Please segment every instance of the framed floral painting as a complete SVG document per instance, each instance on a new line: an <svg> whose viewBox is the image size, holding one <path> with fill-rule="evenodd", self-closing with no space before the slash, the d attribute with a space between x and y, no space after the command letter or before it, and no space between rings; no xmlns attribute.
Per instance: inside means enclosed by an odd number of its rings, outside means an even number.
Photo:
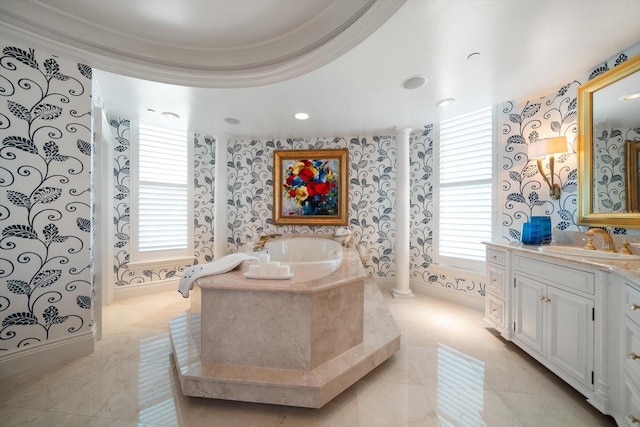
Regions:
<svg viewBox="0 0 640 427"><path fill-rule="evenodd" d="M274 224L281 225L348 225L348 191L347 187L348 163L348 149L331 149L329 150L283 150L274 152Z"/></svg>

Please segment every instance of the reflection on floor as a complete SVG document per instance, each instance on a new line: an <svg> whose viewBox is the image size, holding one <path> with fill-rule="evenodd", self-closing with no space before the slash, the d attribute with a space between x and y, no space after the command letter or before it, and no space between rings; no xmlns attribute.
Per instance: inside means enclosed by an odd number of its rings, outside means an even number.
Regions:
<svg viewBox="0 0 640 427"><path fill-rule="evenodd" d="M9 426L250 426L367 426L523 426L567 427L578 426L615 426L613 419L602 415L588 404L584 398L512 344L503 341L482 323L482 313L439 300L419 295L413 300L395 300L383 292L402 334L402 349L390 359L321 409L296 408L186 397L182 396L169 356L168 321L188 308L189 301L174 292L119 301L104 309L103 339L96 344L96 352L89 356L0 380L0 425Z"/></svg>

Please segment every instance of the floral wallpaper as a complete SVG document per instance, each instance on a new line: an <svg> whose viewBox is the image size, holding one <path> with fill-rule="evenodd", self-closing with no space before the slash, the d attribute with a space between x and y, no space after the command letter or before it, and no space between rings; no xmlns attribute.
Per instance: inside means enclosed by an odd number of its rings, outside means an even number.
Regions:
<svg viewBox="0 0 640 427"><path fill-rule="evenodd" d="M130 125L129 120L123 119L109 119L109 125L113 128L116 142L114 146L114 180L115 184L114 203L114 217L113 221L114 227L114 255L115 261L114 265L115 285L120 286L128 284L125 276L127 273L127 264L129 261L129 256L128 247L129 243L130 209L130 203L129 199L130 189L129 183L130 177L129 143L130 139Z"/></svg>
<svg viewBox="0 0 640 427"><path fill-rule="evenodd" d="M502 191L505 198L503 209L503 239L509 241L520 239L522 223L527 222L532 215L551 215L554 227L564 230L573 227L577 228L577 160L575 155L565 154L555 156L555 182L559 184L562 192L559 201L552 200L549 195L549 188L540 175L535 162L529 162L527 151L528 144L542 138L565 135L569 144L574 148L577 137L577 103L575 87L572 91L568 90L579 83L575 82L562 88L556 93L548 98L518 106L510 102L503 104L502 113L507 116L502 125L502 140L504 153L502 167ZM548 161L542 165L548 169Z"/></svg>
<svg viewBox="0 0 640 427"><path fill-rule="evenodd" d="M433 248L433 230L432 226L434 206L433 195L433 178L434 174L433 163L433 145L434 141L433 126L429 125L424 127L421 134L413 133L410 150L411 184L411 206L410 210L411 226L411 255L412 259L411 270L411 277L427 283L430 275L426 269L432 264Z"/></svg>
<svg viewBox="0 0 640 427"><path fill-rule="evenodd" d="M185 265L179 265L164 267L148 268L138 271L127 268L130 261L130 162L130 120L119 118L108 120L114 134L113 149L114 159L113 182L115 187L114 198L114 215L113 219L114 243L113 251L115 283L117 287L145 284L178 278L184 269ZM213 261L213 235L214 201L213 195L215 163L215 140L195 133L193 142L194 146L194 260L192 264Z"/></svg>
<svg viewBox="0 0 640 427"><path fill-rule="evenodd" d="M3 44L0 59L0 125L2 144L0 148L0 214L2 234L0 238L0 355L91 331L93 321L92 298L94 289L90 246L93 232L92 193L91 91L93 70L87 65L62 60L45 52L13 44Z"/></svg>
<svg viewBox="0 0 640 427"><path fill-rule="evenodd" d="M215 174L215 166L216 168L215 156L216 142L214 138L196 134L194 137L194 259L194 264L213 261L213 252L214 240L213 227L215 215L215 202L214 198Z"/></svg>
<svg viewBox="0 0 640 427"><path fill-rule="evenodd" d="M586 231L587 227L577 225L577 183L578 178L577 167L577 89L582 83L576 80L563 86L557 91L545 97L522 104L507 102L501 105L501 133L500 148L502 152L501 192L503 200L500 207L502 219L502 242L519 241L522 225L533 215L547 215L551 217L553 228L561 230ZM602 142L605 148L598 150L597 168L605 169L599 197L601 202L614 208L624 200L617 183L623 178L622 165L616 163L611 154L618 149L623 131L618 129L603 129L594 137ZM554 181L559 183L562 191L560 200L550 199L548 187L538 172L536 164L527 157L527 145L538 139L565 135L571 148L569 153L555 156L556 160ZM618 65L640 50L639 45L611 60L598 65L581 80L585 82L609 69L609 62ZM614 234L640 234L638 230L615 228ZM548 172L548 160L544 165ZM630 137L628 131L624 137Z"/></svg>
<svg viewBox="0 0 640 427"><path fill-rule="evenodd" d="M637 127L624 129L613 126L608 123L602 123L597 125L594 132L594 181L593 204L599 212L625 212L627 208L627 183L625 157L626 159L626 141L640 141L640 117Z"/></svg>

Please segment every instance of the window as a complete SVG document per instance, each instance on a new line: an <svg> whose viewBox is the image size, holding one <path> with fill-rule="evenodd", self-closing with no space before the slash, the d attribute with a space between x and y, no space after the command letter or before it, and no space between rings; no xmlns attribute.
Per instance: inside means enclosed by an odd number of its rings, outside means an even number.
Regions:
<svg viewBox="0 0 640 427"><path fill-rule="evenodd" d="M439 131L439 143L436 154L438 181L436 199L437 207L436 222L435 257L437 263L475 270L484 269L485 249L481 242L492 240L492 184L493 156L492 152L493 120L492 109L488 108L462 116L440 122Z"/></svg>
<svg viewBox="0 0 640 427"><path fill-rule="evenodd" d="M132 219L132 255L133 261L166 260L184 257L193 258L191 193L190 178L192 174L190 146L187 132L162 128L139 123L137 149L134 154L133 182Z"/></svg>

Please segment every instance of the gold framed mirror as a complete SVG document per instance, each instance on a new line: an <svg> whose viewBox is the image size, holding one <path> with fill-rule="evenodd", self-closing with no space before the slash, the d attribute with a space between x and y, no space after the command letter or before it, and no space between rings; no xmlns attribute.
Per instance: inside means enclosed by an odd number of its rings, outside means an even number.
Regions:
<svg viewBox="0 0 640 427"><path fill-rule="evenodd" d="M640 211L637 204L632 198L636 195L639 176L637 157L637 141L640 141L640 54L578 87L578 157L579 177L578 224L592 226L607 226L631 228L640 228ZM626 99L635 92L638 98Z"/></svg>

